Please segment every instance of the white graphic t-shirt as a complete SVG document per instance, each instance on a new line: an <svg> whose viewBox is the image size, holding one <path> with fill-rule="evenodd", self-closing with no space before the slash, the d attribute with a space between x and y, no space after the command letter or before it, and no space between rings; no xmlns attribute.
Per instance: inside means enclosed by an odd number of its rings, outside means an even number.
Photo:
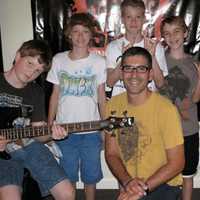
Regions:
<svg viewBox="0 0 200 200"><path fill-rule="evenodd" d="M59 85L60 89L58 108L56 118L57 123L65 123L76 122L91 121L100 119L100 116L98 108L98 86L106 82L106 72L105 59L102 57L94 53L90 53L88 57L77 60L72 60L68 57L69 52L65 51L54 56L52 67L48 74L48 75L46 80L54 84Z"/></svg>

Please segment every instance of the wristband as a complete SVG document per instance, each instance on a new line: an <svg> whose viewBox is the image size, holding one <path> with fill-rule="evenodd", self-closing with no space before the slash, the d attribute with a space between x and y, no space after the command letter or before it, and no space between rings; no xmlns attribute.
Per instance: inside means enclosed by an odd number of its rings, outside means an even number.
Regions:
<svg viewBox="0 0 200 200"><path fill-rule="evenodd" d="M145 189L146 196L149 195L150 192L148 186L147 189Z"/></svg>
<svg viewBox="0 0 200 200"><path fill-rule="evenodd" d="M130 179L123 184L123 187L126 188L126 186L135 178L132 178Z"/></svg>
<svg viewBox="0 0 200 200"><path fill-rule="evenodd" d="M146 189L145 190L146 196L149 195L150 192L148 184L146 182Z"/></svg>

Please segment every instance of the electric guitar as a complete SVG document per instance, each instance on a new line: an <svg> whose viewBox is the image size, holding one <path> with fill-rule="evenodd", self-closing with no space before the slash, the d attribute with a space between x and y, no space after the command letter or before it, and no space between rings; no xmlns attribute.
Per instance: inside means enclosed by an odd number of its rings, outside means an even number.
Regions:
<svg viewBox="0 0 200 200"><path fill-rule="evenodd" d="M78 132L88 132L98 130L106 130L110 132L111 131L115 129L129 127L133 126L134 121L134 117L116 117L112 116L104 120L93 121L83 122L74 123L60 124L59 125L63 127L68 133L68 134ZM38 137L40 136L51 135L51 126L36 126L35 127L31 126L20 128L12 128L0 129L0 136L3 136L5 139L14 141L19 139L26 138Z"/></svg>

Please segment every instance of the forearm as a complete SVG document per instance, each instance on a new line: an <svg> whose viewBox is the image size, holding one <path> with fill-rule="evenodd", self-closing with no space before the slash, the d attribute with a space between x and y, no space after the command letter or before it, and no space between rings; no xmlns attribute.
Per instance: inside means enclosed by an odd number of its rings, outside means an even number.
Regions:
<svg viewBox="0 0 200 200"><path fill-rule="evenodd" d="M155 57L153 55L152 59L153 73L153 79L155 82L157 88L161 88L164 84L164 76L162 70L161 70L159 65Z"/></svg>
<svg viewBox="0 0 200 200"><path fill-rule="evenodd" d="M106 100L105 87L105 83L101 84L98 88L98 106L101 119L105 119L105 114Z"/></svg>
<svg viewBox="0 0 200 200"><path fill-rule="evenodd" d="M176 152L178 153L173 154L173 152L171 153L170 158L171 159L168 159L167 163L161 167L151 176L146 180L146 182L150 190L153 190L160 185L167 182L171 179L177 175L183 170L184 164L184 150L182 145L178 145Z"/></svg>
<svg viewBox="0 0 200 200"><path fill-rule="evenodd" d="M113 87L118 80L120 80L121 76L120 78L121 70L119 65L114 69L109 68L107 71L107 84L109 87Z"/></svg>
<svg viewBox="0 0 200 200"><path fill-rule="evenodd" d="M118 180L122 185L128 181L132 178L127 171L122 161L119 157L113 156L106 156L106 160L109 167L113 174Z"/></svg>
<svg viewBox="0 0 200 200"><path fill-rule="evenodd" d="M197 84L193 93L192 98L193 103L195 103L199 102L200 98L200 79L199 77Z"/></svg>

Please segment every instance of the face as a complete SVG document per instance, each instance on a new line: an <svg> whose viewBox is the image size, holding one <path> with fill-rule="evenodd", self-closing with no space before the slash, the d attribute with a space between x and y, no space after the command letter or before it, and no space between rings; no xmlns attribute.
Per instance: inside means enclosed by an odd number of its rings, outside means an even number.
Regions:
<svg viewBox="0 0 200 200"><path fill-rule="evenodd" d="M134 56L130 56L126 57L124 61L123 66L125 66L134 68L132 71L130 70L126 72L126 70L122 70L123 81L128 93L134 95L139 95L144 93L148 90L147 87L149 80L151 80L152 76L152 74L151 70L144 70L144 67L149 67L148 64L148 63L144 56L140 55L136 55Z"/></svg>
<svg viewBox="0 0 200 200"><path fill-rule="evenodd" d="M73 25L70 35L70 39L71 37L73 47L85 48L89 46L89 44L91 37L91 33L90 29L84 26L80 25L75 25L74 27Z"/></svg>
<svg viewBox="0 0 200 200"><path fill-rule="evenodd" d="M19 86L24 86L28 83L36 79L44 70L44 64L39 63L39 56L32 57L30 56L21 57L20 54L21 53L17 53L15 60L14 69L15 74L17 81L19 84Z"/></svg>
<svg viewBox="0 0 200 200"><path fill-rule="evenodd" d="M183 27L179 26L181 25L173 24L168 24L166 23L163 27L163 34L162 34L164 38L165 41L170 48L170 49L174 50L182 48L184 43L184 40L187 36L187 31L184 31Z"/></svg>
<svg viewBox="0 0 200 200"><path fill-rule="evenodd" d="M123 22L127 33L134 34L134 35L141 34L141 33L145 18L144 14L144 10L142 8L136 7L136 8L129 6L128 6L124 8L122 19Z"/></svg>

